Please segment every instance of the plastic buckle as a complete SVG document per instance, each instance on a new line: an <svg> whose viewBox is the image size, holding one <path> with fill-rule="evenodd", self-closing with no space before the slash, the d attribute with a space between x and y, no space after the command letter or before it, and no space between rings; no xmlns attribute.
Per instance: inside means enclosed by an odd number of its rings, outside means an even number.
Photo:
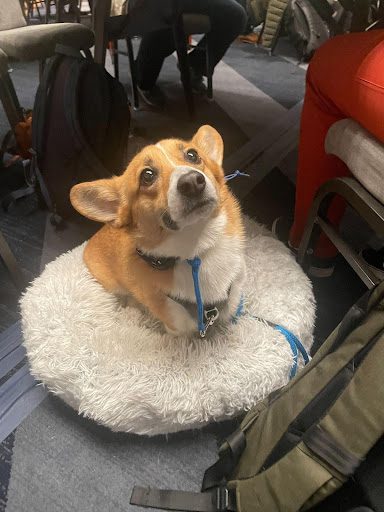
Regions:
<svg viewBox="0 0 384 512"><path fill-rule="evenodd" d="M225 512L228 510L229 500L229 492L227 488L222 486L216 488L216 510L219 512Z"/></svg>

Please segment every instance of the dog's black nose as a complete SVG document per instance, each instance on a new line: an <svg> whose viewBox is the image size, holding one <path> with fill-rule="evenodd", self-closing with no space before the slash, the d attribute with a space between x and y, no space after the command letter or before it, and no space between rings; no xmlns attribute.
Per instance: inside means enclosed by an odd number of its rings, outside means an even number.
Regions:
<svg viewBox="0 0 384 512"><path fill-rule="evenodd" d="M189 198L195 198L202 194L204 190L206 185L206 181L204 175L197 171L193 170L183 175L178 179L177 189L181 194Z"/></svg>

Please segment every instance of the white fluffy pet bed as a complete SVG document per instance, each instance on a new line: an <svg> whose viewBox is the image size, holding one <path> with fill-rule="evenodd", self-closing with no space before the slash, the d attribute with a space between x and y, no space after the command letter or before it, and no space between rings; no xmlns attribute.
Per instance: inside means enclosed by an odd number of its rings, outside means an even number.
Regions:
<svg viewBox="0 0 384 512"><path fill-rule="evenodd" d="M247 315L240 318L237 324L228 326L227 332L217 330L206 339L179 339L163 333L159 326L135 306L123 307L118 299L106 292L90 275L82 260L83 245L61 256L47 266L41 276L34 281L21 300L24 339L33 375L80 413L114 430L153 435L200 427L211 421L225 419L246 410L275 389L287 383L292 363L292 351L284 335L265 323ZM248 278L244 294L246 311L272 322L280 324L294 333L308 350L311 345L315 308L311 284L287 249L259 226L248 222L249 241L246 253Z"/></svg>

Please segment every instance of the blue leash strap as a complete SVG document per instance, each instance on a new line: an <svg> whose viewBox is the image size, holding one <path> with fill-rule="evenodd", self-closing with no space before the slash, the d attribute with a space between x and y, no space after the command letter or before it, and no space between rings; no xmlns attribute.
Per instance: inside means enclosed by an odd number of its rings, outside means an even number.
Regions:
<svg viewBox="0 0 384 512"><path fill-rule="evenodd" d="M192 275L197 306L198 320L198 329L201 337L204 332L204 337L206 329L204 321L204 307L201 295L199 281L199 271L201 264L201 259L198 257L194 257L196 258L186 260L192 269Z"/></svg>
<svg viewBox="0 0 384 512"><path fill-rule="evenodd" d="M207 324L204 320L204 305L201 295L199 279L199 272L201 265L201 260L198 256L194 258L186 260L192 269L192 275L197 306L198 322L198 328L200 336L204 339L208 327L214 323L218 315L210 317L207 316ZM290 346L293 356L293 363L291 368L289 377L292 378L296 375L298 367L298 356L300 352L306 365L309 361L309 357L305 348L297 337L290 331L282 326L271 322L265 321L271 326L284 335ZM242 295L236 311L232 319L232 323L236 323L238 318L244 315L244 297ZM254 318L258 320L263 320L261 318L251 315Z"/></svg>
<svg viewBox="0 0 384 512"><path fill-rule="evenodd" d="M288 342L291 348L293 356L293 363L291 368L289 377L291 379L296 375L298 366L298 348L296 344L297 339L292 333L281 326L279 325L275 325L275 329L283 334Z"/></svg>
<svg viewBox="0 0 384 512"><path fill-rule="evenodd" d="M198 320L198 328L200 336L204 338L208 327L213 324L217 317L217 316L211 319L207 318L208 322L204 323L204 305L201 295L199 279L199 272L201 264L201 260L198 256L194 258L187 260L192 269L192 275L197 306ZM289 377L292 378L296 375L298 367L298 356L300 352L306 365L309 361L309 357L305 348L297 337L292 332L280 325L267 321L268 324L284 335L290 346L293 356L293 363L291 368ZM236 323L238 318L244 315L244 298L242 295L240 301L231 323ZM263 320L258 317L251 315L254 318L258 320Z"/></svg>
<svg viewBox="0 0 384 512"><path fill-rule="evenodd" d="M288 333L292 338L295 344L303 359L305 364L308 364L310 359L308 354L305 348L297 337L291 332L281 326L277 326L281 329L282 329Z"/></svg>
<svg viewBox="0 0 384 512"><path fill-rule="evenodd" d="M243 315L244 305L244 298L242 294L240 300L240 301L236 311L235 314L232 319L232 323L236 323L238 318Z"/></svg>
<svg viewBox="0 0 384 512"><path fill-rule="evenodd" d="M296 375L298 367L298 356L300 352L305 364L309 362L310 358L305 348L298 338L289 330L282 326L256 316L250 315L253 318L257 319L257 320L266 322L270 327L272 327L284 335L290 346L293 356L293 363L290 372L290 379ZM236 323L238 317L242 315L243 307L243 296L242 298L237 311L233 318L232 322Z"/></svg>
<svg viewBox="0 0 384 512"><path fill-rule="evenodd" d="M274 328L283 334L288 342L291 348L293 355L293 362L290 373L290 378L292 378L296 375L298 367L298 354L300 353L304 361L305 365L309 362L309 357L307 352L305 348L300 341L292 332L280 325L276 324L272 324Z"/></svg>
<svg viewBox="0 0 384 512"><path fill-rule="evenodd" d="M235 170L234 172L225 176L225 180L228 181L229 181L239 176L249 177L249 174L243 172L239 170Z"/></svg>

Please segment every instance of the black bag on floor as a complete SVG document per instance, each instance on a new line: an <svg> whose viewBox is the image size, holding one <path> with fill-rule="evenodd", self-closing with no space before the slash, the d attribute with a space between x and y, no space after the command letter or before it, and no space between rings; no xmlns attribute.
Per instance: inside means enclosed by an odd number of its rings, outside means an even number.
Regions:
<svg viewBox="0 0 384 512"><path fill-rule="evenodd" d="M56 55L51 58L45 67L41 82L36 95L33 112L32 135L33 164L40 190L49 209L62 218L67 218L75 212L69 201L69 193L72 186L79 182L104 178L119 174L125 169L130 120L130 110L127 95L121 83L110 75L102 66L94 62L89 51L84 57L79 51L58 45L56 49Z"/></svg>
<svg viewBox="0 0 384 512"><path fill-rule="evenodd" d="M288 6L285 17L285 30L297 50L298 56L301 61L308 61L319 47L338 31L333 19L334 10L330 5L327 0L291 0Z"/></svg>

